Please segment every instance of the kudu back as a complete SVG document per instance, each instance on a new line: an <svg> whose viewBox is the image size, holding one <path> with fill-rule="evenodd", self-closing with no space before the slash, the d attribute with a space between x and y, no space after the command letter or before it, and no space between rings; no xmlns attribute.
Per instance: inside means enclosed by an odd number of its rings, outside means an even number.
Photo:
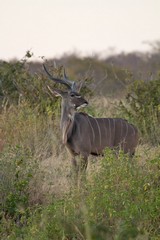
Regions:
<svg viewBox="0 0 160 240"><path fill-rule="evenodd" d="M62 96L61 111L61 121L60 126L62 133L62 141L66 146L72 156L72 162L75 169L78 169L77 162L75 158L76 154L81 156L81 168L84 169L87 167L88 157L90 154L95 155L102 155L105 148L108 147L112 149L120 149L129 154L130 155L134 155L136 147L138 143L138 133L137 128L133 125L129 123L124 119L118 118L95 118L85 113L81 112L77 112L77 110L88 105L88 103L79 93L79 87L75 82L68 79L64 70L64 78L60 79L52 76L43 64L45 71L51 80L57 83L63 84L67 87L67 91L63 91L58 89L53 89L49 88L51 92L57 96Z"/></svg>

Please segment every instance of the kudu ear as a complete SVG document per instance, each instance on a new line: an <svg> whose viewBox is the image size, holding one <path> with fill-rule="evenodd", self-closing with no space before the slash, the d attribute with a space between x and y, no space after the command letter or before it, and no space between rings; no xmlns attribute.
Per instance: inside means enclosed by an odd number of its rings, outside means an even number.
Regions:
<svg viewBox="0 0 160 240"><path fill-rule="evenodd" d="M53 90L48 86L47 85L48 90L55 96L57 97L61 96L62 97L64 93L62 90L58 89L53 89Z"/></svg>

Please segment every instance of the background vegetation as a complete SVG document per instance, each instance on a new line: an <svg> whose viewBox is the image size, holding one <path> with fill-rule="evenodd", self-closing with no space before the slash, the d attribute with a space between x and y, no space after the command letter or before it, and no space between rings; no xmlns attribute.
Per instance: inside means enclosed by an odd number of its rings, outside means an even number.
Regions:
<svg viewBox="0 0 160 240"><path fill-rule="evenodd" d="M60 107L60 101L50 95L45 85L55 86L46 77L39 62L28 61L33 54L27 52L25 58L20 61L16 60L8 62L0 61L0 181L0 239L59 239L89 239L103 240L108 239L160 239L160 185L159 181L160 157L160 78L159 73L160 53L157 46L151 54L142 54L134 53L126 55L122 54L110 57L102 60L97 57L81 59L77 56L63 56L61 59L51 59L46 63L52 73L61 77L63 73L63 66L67 67L67 73L71 79L85 80L85 85L82 93L89 99L90 105L85 111L95 116L122 117L127 119L138 127L140 134L140 141L135 157L131 160L121 152L117 159L111 150L107 149L103 158L96 158L90 157L86 176L86 180L80 181L75 185L70 175L70 159L62 143L59 129ZM54 68L54 60L56 60L58 67Z"/></svg>

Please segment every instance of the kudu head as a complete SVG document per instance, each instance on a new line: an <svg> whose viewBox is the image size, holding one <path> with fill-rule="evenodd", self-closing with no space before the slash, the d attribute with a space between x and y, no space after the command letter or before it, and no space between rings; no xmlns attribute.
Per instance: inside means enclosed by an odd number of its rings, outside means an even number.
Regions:
<svg viewBox="0 0 160 240"><path fill-rule="evenodd" d="M67 108L70 113L72 113L79 109L88 105L88 103L79 93L82 84L81 83L80 86L75 82L68 79L65 72L65 68L64 71L64 75L63 79L57 78L51 75L48 71L45 65L43 64L44 69L49 78L55 82L56 83L62 84L66 86L67 87L67 91L63 91L59 89L56 89L52 90L49 86L48 88L52 94L53 93L56 96L61 96L62 98L62 103L63 107Z"/></svg>

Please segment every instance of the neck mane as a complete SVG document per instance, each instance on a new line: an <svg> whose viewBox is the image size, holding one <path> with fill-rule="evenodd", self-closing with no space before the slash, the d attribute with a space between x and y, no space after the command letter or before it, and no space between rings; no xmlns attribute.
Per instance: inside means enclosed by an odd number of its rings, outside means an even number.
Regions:
<svg viewBox="0 0 160 240"><path fill-rule="evenodd" d="M74 110L66 105L63 101L62 99L61 112L61 119L60 126L62 133L62 140L64 144L66 144L68 139L70 136L71 135L74 121L75 114L75 110Z"/></svg>

